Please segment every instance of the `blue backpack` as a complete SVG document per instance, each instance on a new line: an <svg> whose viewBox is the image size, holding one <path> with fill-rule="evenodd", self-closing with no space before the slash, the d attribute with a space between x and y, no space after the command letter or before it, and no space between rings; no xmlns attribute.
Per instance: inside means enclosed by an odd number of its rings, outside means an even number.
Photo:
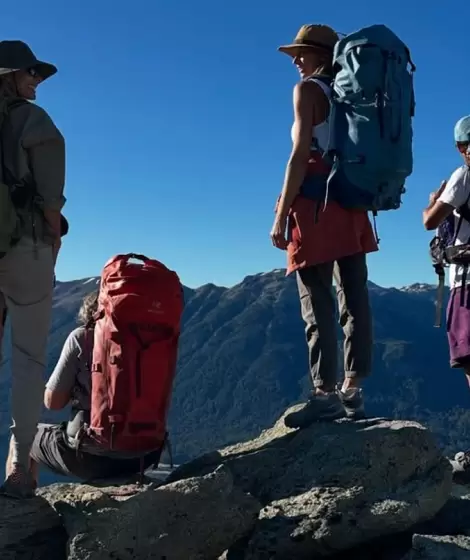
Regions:
<svg viewBox="0 0 470 560"><path fill-rule="evenodd" d="M332 109L330 117L333 132L327 154L332 164L332 169L327 179L323 194L325 199L332 199L345 208L376 212L400 208L406 178L413 172L412 140L412 120L415 108L413 73L415 69L407 46L385 25L374 25L362 29L343 38L335 46L333 62L337 71L332 87ZM301 195L317 200L321 198L318 187L318 179L307 177L301 189Z"/></svg>

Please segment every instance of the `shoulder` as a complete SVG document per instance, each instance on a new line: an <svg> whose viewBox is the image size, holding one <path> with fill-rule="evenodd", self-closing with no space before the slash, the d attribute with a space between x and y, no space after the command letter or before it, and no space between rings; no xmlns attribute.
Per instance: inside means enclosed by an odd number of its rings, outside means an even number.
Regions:
<svg viewBox="0 0 470 560"><path fill-rule="evenodd" d="M440 202L447 204L455 208L459 207L466 202L469 194L470 184L470 178L468 169L465 165L455 170L447 182L444 189L439 198Z"/></svg>
<svg viewBox="0 0 470 560"><path fill-rule="evenodd" d="M69 335L66 342L67 343L75 348L80 351L84 348L87 338L87 332L86 328L81 326L73 330Z"/></svg>
<svg viewBox="0 0 470 560"><path fill-rule="evenodd" d="M46 111L40 106L25 100L12 104L8 111L11 119L20 120L30 123L41 122L39 123L48 122L52 122L52 120Z"/></svg>
<svg viewBox="0 0 470 560"><path fill-rule="evenodd" d="M317 97L324 96L324 92L320 84L313 80L309 79L310 80L303 80L297 83L294 87L294 98L300 99L302 98L313 99L313 100Z"/></svg>
<svg viewBox="0 0 470 560"><path fill-rule="evenodd" d="M447 184L452 186L460 185L468 182L469 178L469 170L467 166L463 165L455 170L451 175Z"/></svg>
<svg viewBox="0 0 470 560"><path fill-rule="evenodd" d="M49 140L63 140L62 135L47 112L40 106L30 102L24 102L14 106L9 110L9 115L13 129L19 132L26 147Z"/></svg>
<svg viewBox="0 0 470 560"><path fill-rule="evenodd" d="M294 110L298 118L306 117L311 121L318 110L323 115L329 109L329 101L320 85L310 80L305 80L295 84L293 96Z"/></svg>

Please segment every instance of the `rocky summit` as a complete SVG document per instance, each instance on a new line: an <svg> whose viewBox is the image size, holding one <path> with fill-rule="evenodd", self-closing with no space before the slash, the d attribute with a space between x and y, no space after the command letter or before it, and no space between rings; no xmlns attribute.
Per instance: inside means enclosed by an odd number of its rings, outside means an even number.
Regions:
<svg viewBox="0 0 470 560"><path fill-rule="evenodd" d="M162 485L111 484L107 486L86 484L55 484L40 489L36 498L22 502L0 497L0 559L5 560L131 560L144 559L167 560L280 560L330 558L334 560L401 560L470 558L470 490L453 488L450 462L441 453L431 432L418 423L377 418L354 422L343 420L331 423L318 423L300 431L286 429L282 416L277 423L254 439L206 454L176 469Z"/></svg>

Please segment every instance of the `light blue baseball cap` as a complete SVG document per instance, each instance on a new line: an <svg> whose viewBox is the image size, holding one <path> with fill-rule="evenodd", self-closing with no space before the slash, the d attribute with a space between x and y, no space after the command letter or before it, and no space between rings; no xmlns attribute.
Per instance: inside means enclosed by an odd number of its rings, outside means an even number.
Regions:
<svg viewBox="0 0 470 560"><path fill-rule="evenodd" d="M465 116L458 121L455 126L454 131L454 138L455 142L460 142L465 143L470 142L470 116Z"/></svg>

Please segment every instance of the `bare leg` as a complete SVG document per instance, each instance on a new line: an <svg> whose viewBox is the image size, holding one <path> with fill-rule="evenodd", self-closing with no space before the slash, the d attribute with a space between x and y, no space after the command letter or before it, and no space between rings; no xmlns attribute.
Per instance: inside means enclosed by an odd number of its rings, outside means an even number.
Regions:
<svg viewBox="0 0 470 560"><path fill-rule="evenodd" d="M5 478L9 478L7 477L10 476L13 471L13 464L14 466L13 459L13 445L12 438L10 438L9 447L8 457L7 457L5 473Z"/></svg>
<svg viewBox="0 0 470 560"><path fill-rule="evenodd" d="M470 365L465 367L464 371L469 388L470 388Z"/></svg>
<svg viewBox="0 0 470 560"><path fill-rule="evenodd" d="M348 389L352 389L359 388L361 385L362 379L358 377L345 377L342 387L342 392L346 392ZM470 376L469 378L469 385L470 383Z"/></svg>

